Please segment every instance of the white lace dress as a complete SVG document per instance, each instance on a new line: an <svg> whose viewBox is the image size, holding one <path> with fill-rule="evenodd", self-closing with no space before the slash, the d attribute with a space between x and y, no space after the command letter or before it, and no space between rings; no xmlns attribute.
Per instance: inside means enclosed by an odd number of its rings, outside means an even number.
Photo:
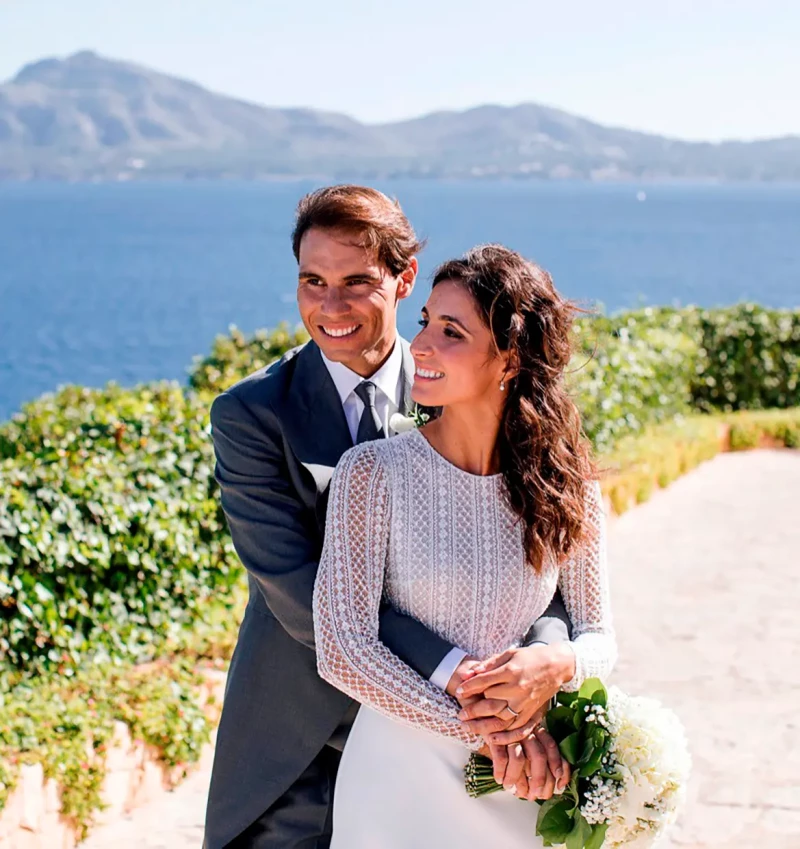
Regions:
<svg viewBox="0 0 800 849"><path fill-rule="evenodd" d="M588 536L584 545L563 563L546 562L539 574L525 562L521 528L504 500L501 475L477 476L459 469L436 452L419 431L360 445L345 453L332 478L325 541L315 590L314 607L319 672L322 677L363 704L345 747L335 789L332 849L442 849L453 845L463 849L524 849L542 844L534 834L538 805L522 802L505 792L474 800L464 790L463 769L470 751L482 743L457 720L458 703L409 667L380 642L378 612L383 599L475 657L484 658L517 643L547 607L558 585L574 628L576 674L566 689L577 689L587 676L607 677L617 656L610 611L602 500L597 484L587 487Z"/></svg>

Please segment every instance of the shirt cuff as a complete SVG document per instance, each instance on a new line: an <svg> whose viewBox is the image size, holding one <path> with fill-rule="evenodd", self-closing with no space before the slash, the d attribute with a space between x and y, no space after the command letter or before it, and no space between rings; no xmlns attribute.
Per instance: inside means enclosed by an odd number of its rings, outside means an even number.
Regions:
<svg viewBox="0 0 800 849"><path fill-rule="evenodd" d="M461 662L467 656L466 652L454 646L447 654L436 668L430 678L429 681L443 691L445 691L450 679Z"/></svg>

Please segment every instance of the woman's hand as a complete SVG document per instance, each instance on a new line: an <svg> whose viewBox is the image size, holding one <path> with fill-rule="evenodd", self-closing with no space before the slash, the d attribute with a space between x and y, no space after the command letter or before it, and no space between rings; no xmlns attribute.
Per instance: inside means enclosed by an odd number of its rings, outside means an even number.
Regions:
<svg viewBox="0 0 800 849"><path fill-rule="evenodd" d="M465 706L458 715L473 732L482 735L495 745L509 745L522 742L535 728L534 718L567 681L573 677L575 668L574 652L568 642L549 646L539 645L510 649L470 668L470 676L457 687L456 696Z"/></svg>

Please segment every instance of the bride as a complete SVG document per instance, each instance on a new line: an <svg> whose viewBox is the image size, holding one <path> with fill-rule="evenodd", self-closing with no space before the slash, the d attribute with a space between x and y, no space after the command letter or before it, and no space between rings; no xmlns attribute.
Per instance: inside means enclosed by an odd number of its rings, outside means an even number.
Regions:
<svg viewBox="0 0 800 849"><path fill-rule="evenodd" d="M464 789L463 768L471 751L490 751L459 717L461 705L408 667L378 639L378 612L383 598L473 656L484 660L517 644L560 587L573 627L574 671L564 690L576 690L587 677L607 677L616 657L609 598L603 506L588 447L581 434L579 415L562 382L569 359L573 306L557 293L547 272L503 246L481 246L439 268L411 350L417 366L412 399L439 414L421 428L390 439L359 444L344 455L332 479L326 536L315 589L314 609L319 675L363 704L347 742L337 778L333 817L333 849L420 849L447 846L514 849L543 845L535 833L538 805L520 803L510 792L471 799Z"/></svg>

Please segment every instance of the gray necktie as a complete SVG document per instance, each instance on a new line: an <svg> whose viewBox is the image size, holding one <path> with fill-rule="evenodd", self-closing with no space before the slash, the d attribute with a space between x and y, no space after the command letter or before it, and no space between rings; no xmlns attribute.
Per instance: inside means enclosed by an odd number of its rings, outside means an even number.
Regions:
<svg viewBox="0 0 800 849"><path fill-rule="evenodd" d="M364 381L353 390L365 406L361 416L356 437L356 444L384 437L382 423L375 406L376 388L375 384L369 381Z"/></svg>

